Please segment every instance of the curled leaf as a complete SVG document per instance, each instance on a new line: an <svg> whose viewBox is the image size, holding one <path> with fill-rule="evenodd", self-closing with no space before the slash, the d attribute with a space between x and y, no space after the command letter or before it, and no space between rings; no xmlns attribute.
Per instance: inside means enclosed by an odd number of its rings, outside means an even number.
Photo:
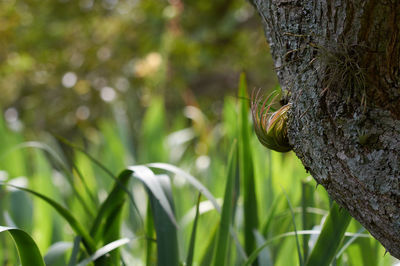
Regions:
<svg viewBox="0 0 400 266"><path fill-rule="evenodd" d="M268 148L280 152L286 152L291 150L292 148L289 143L287 135L287 125L288 115L287 113L290 108L291 104L284 105L280 109L275 112L271 114L269 112L271 108L271 103L273 99L272 94L263 100L260 94L260 89L255 93L253 90L251 100L251 111L254 123L255 132L258 138L263 145Z"/></svg>

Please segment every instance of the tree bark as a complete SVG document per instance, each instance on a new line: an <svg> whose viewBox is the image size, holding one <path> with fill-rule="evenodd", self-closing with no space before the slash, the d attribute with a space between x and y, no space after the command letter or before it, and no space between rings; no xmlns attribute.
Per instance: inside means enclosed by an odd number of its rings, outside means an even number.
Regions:
<svg viewBox="0 0 400 266"><path fill-rule="evenodd" d="M323 185L331 197L347 210L395 257L400 259L400 29L400 0L253 0L253 3L262 17L266 36L269 43L283 94L282 104L291 103L288 126L288 137L294 151L319 184Z"/></svg>

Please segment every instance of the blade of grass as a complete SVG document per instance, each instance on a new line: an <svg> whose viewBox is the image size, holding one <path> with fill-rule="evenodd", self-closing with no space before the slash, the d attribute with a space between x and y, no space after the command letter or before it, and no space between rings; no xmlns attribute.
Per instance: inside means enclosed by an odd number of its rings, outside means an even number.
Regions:
<svg viewBox="0 0 400 266"><path fill-rule="evenodd" d="M198 221L199 215L199 209L201 197L201 193L199 193L197 202L196 207L196 214L194 219L192 231L190 241L186 263L187 266L192 266L193 262L194 253L195 249L195 244L197 228Z"/></svg>
<svg viewBox="0 0 400 266"><path fill-rule="evenodd" d="M267 216L267 219L264 226L262 230L262 234L263 236L267 236L269 232L272 221L274 220L276 211L279 204L283 195L281 195L274 199L274 200Z"/></svg>
<svg viewBox="0 0 400 266"><path fill-rule="evenodd" d="M297 251L299 259L299 265L302 266L304 265L304 261L301 252L301 250L298 237L295 220L295 217L292 205L286 192L282 186L282 190L287 200L291 215L292 219L292 221L294 229L296 242Z"/></svg>
<svg viewBox="0 0 400 266"><path fill-rule="evenodd" d="M379 247L376 245L377 241L370 236L369 238L362 237L366 231L364 227L356 221L357 220L352 219L346 231L352 231L357 230L356 234L350 238L343 239L342 245L340 249L336 254L336 258L341 257L345 257L341 254L346 252L346 257L349 258L349 263L356 264L356 262L360 262L363 266L388 265L392 264L386 264L382 261L383 259L382 255L383 251L383 247L379 244L382 249L379 252ZM349 235L345 232L345 236Z"/></svg>
<svg viewBox="0 0 400 266"><path fill-rule="evenodd" d="M313 185L310 183L312 179L313 178L309 177L307 179L303 180L302 181L302 224L303 230L307 230L312 229L315 223L314 215L310 215L307 211L307 207L310 206L315 206L314 197L314 193L315 189ZM309 239L309 235L305 235L302 237L303 243L303 254L304 258L308 258L309 248L308 243Z"/></svg>
<svg viewBox="0 0 400 266"><path fill-rule="evenodd" d="M96 207L98 204L94 191L92 192L88 184L86 179L82 173L77 165L76 158L75 159L73 155L66 155L67 157L68 162L70 166L70 171L67 172L66 163L62 166L64 166L64 171L65 171L69 174L70 172L71 179L75 176L77 177L79 182L78 185L77 190L79 186L80 187L83 187L83 192L85 192L86 193L81 196L87 196L87 198L84 198L86 203L86 201L90 202L88 203L91 208ZM63 145L67 144L66 143L62 141L61 137L56 137L58 136L54 135L55 140L54 143L55 143ZM68 145L66 145L69 148L73 148ZM69 154L66 150L65 154ZM73 182L76 183L76 181Z"/></svg>
<svg viewBox="0 0 400 266"><path fill-rule="evenodd" d="M111 214L122 205L125 200L126 194L122 187L126 188L132 175L132 171L128 170L124 170L119 174L118 179L119 183L115 182L114 186L112 190L106 199L101 206L93 223L90 232L90 234L96 242L101 241L102 234L104 230L104 226L106 221Z"/></svg>
<svg viewBox="0 0 400 266"><path fill-rule="evenodd" d="M16 228L22 228L31 234L33 228L32 221L33 214L34 210L33 207L34 207L32 199L25 193L21 191L16 190L10 191L9 196L9 202L6 208L9 212L11 220L15 222ZM28 183L28 179L24 177L17 178L11 179L10 178L9 183L16 185L26 186ZM38 242L39 249L41 247ZM8 223L7 226L11 226Z"/></svg>
<svg viewBox="0 0 400 266"><path fill-rule="evenodd" d="M113 210L107 218L104 227L105 229L102 236L102 243L110 243L119 239L120 238L120 234L122 223L122 216L123 212L124 202L123 202ZM121 265L120 249L114 249L108 253L108 256L99 257L96 259L95 266Z"/></svg>
<svg viewBox="0 0 400 266"><path fill-rule="evenodd" d="M212 262L214 250L214 248L216 244L216 239L218 228L218 222L210 232L210 237L207 243L206 248L203 253L199 264L201 266L210 266Z"/></svg>
<svg viewBox="0 0 400 266"><path fill-rule="evenodd" d="M260 265L267 266L273 266L273 264L270 250L267 247L260 251L259 257L258 255ZM256 230L254 232L257 244L257 249L265 243L265 240L263 236Z"/></svg>
<svg viewBox="0 0 400 266"><path fill-rule="evenodd" d="M244 266L249 266L258 256L261 251L276 241L280 240L284 238L299 235L320 235L322 231L318 230L300 230L302 231L291 232L287 232L283 234L278 235L269 239L268 239L261 245L251 254L250 255L248 259L243 265ZM346 233L345 236L348 237L352 237L354 236L366 238L370 238L370 236L366 234L362 234Z"/></svg>
<svg viewBox="0 0 400 266"><path fill-rule="evenodd" d="M5 232L9 232L14 241L17 248L20 259L22 266L28 266L32 265L39 266L45 266L44 261L42 257L38 247L32 238L25 231L15 228L6 227L0 226L0 233Z"/></svg>
<svg viewBox="0 0 400 266"><path fill-rule="evenodd" d="M173 224L177 227L177 223L170 204L164 191L158 179L154 173L146 166L139 165L137 166L131 166L127 168L134 172L134 177L141 181L145 185L147 189L149 189L154 197L159 203L162 208L163 208Z"/></svg>
<svg viewBox="0 0 400 266"><path fill-rule="evenodd" d="M245 100L241 100L239 103L239 158L240 173L243 186L244 216L244 226L245 248L248 255L253 252L256 246L255 239L253 232L254 229L258 229L258 216L255 183L253 160L252 155L250 139L249 109L249 103ZM246 81L244 72L240 75L239 88L239 98L248 98Z"/></svg>
<svg viewBox="0 0 400 266"><path fill-rule="evenodd" d="M75 172L83 186L84 190L91 202L92 206L96 206L97 201L95 195L93 195L89 188L89 187L82 173L78 167L75 163L72 163L72 168Z"/></svg>
<svg viewBox="0 0 400 266"><path fill-rule="evenodd" d="M141 128L141 140L138 147L139 151L140 161L145 163L153 161L166 161L167 155L164 142L166 134L165 133L165 113L164 100L161 96L156 96L152 98L151 104L147 110L144 116L143 121Z"/></svg>
<svg viewBox="0 0 400 266"><path fill-rule="evenodd" d="M157 251L157 265L162 266L179 266L179 257L177 233L177 226L175 221L174 223L175 218L172 220L169 214L159 199L160 195L155 196L152 190L148 189L152 212L154 220L154 226L156 231ZM158 175L156 180L159 182L160 187L165 195L169 205L171 209L172 215L174 215L173 206L174 206L173 201L171 188L170 181L169 177L165 175Z"/></svg>
<svg viewBox="0 0 400 266"><path fill-rule="evenodd" d="M372 239L365 239L357 238L357 243L359 246L360 251L361 249L362 261L364 266L368 266L379 265L379 261L380 255L378 251L378 247L377 245L373 245L374 240Z"/></svg>
<svg viewBox="0 0 400 266"><path fill-rule="evenodd" d="M221 208L217 201L217 200L207 188L194 177L177 167L170 164L162 163L152 163L146 165L152 168L161 169L173 173L182 177L186 179L186 181L199 191L203 195L211 202L218 213L221 213ZM238 239L236 232L235 232L231 226L230 232L234 240L240 255L243 259L247 260L247 256L245 252Z"/></svg>
<svg viewBox="0 0 400 266"><path fill-rule="evenodd" d="M49 146L44 143L39 142L35 141L28 141L30 142L25 142L18 145L13 148L10 152L20 149L25 148L34 148L39 149L44 151L52 157L55 161L58 167L62 168L61 169L65 174L67 178L66 179L70 185L74 192L78 200L87 213L93 217L94 215L93 211L92 210L87 204L84 199L84 198L79 192L74 182L73 177L67 165L61 158L57 153L55 150L54 150ZM82 180L80 180L84 183L86 181Z"/></svg>
<svg viewBox="0 0 400 266"><path fill-rule="evenodd" d="M37 245L42 252L48 249L51 244L52 240L54 225L53 219L43 219L43 217L51 217L52 211L51 206L50 206L39 198L34 198L33 200L29 200L33 202L33 225L32 236L35 237ZM32 155L31 159L33 169L29 183L30 188L37 191L45 192L50 198L54 198L54 195L56 195L55 188L52 181L52 168L41 150L32 150Z"/></svg>
<svg viewBox="0 0 400 266"><path fill-rule="evenodd" d="M69 242L57 242L52 245L49 248L44 257L44 261L46 265L66 265L65 257L67 252L69 252L69 250L73 248L73 243Z"/></svg>
<svg viewBox="0 0 400 266"><path fill-rule="evenodd" d="M334 258L337 250L344 236L347 227L348 227L351 217L347 211L339 207L336 202L333 202L331 209L326 219L316 243L313 248L307 261L306 266L312 266L317 265L322 266L329 265Z"/></svg>
<svg viewBox="0 0 400 266"><path fill-rule="evenodd" d="M141 224L143 224L143 221L137 206L134 200L132 193L127 189L125 184L121 183L121 182L120 178L116 177L107 167L98 160L95 158L84 149L72 143L66 139L60 136L57 136L57 139L74 150L78 151L85 155L91 162L97 166L105 173L116 182L119 186L128 196L132 204L140 219Z"/></svg>
<svg viewBox="0 0 400 266"><path fill-rule="evenodd" d="M161 169L175 174L181 176L186 179L186 181L192 185L194 187L212 203L215 209L219 212L221 212L221 208L216 199L208 189L194 177L177 167L173 165L165 163L151 163L146 165L151 168Z"/></svg>
<svg viewBox="0 0 400 266"><path fill-rule="evenodd" d="M358 232L354 235L344 243L340 250L339 250L335 256L337 260L346 250L352 243L360 238L360 234L362 234L365 230L366 229L362 227L357 231ZM367 262L364 262L364 266L366 263ZM368 239L367 239L368 241L370 240ZM374 265L376 264L371 264Z"/></svg>
<svg viewBox="0 0 400 266"><path fill-rule="evenodd" d="M126 194L123 188L126 188L129 184L130 177L132 177L132 170L124 170L118 177L119 182L115 182L114 187L102 205L94 222L91 229L91 235L96 242L107 243L113 242L120 237L120 231L122 223L122 216L123 208L126 198ZM96 265L116 265L120 264L120 254L118 249L116 249L107 256L101 258L96 261Z"/></svg>
<svg viewBox="0 0 400 266"><path fill-rule="evenodd" d="M194 206L184 215L183 216L180 221L180 225L183 229L185 227L194 220L196 212L196 206ZM214 211L215 209L211 202L209 200L205 200L205 201L200 202L199 209L199 215L201 216L211 211ZM222 199L217 199L218 203L221 204L222 204Z"/></svg>
<svg viewBox="0 0 400 266"><path fill-rule="evenodd" d="M175 262L179 262L178 253L178 249L176 233L176 229L177 225L171 204L172 204L172 198L170 186L164 181L163 183L160 176L156 176L148 167L138 165L140 166L131 166L120 175L124 180L128 180L131 175L141 181L145 186L149 193L151 205L153 210L153 214L157 236L159 264L164 262L168 265L175 265ZM122 195L116 184L113 192L110 193L110 195L100 210L93 227L91 233L93 235L98 239L101 220L106 215L103 213L109 213L112 208L109 206L115 206L119 202L113 199L114 197L121 198ZM175 246L177 251L172 253L170 248ZM172 223L174 229L169 228ZM167 222L164 217L169 217ZM171 245L171 241L175 243L175 245ZM115 191L115 196L111 195ZM169 181L168 177L165 178Z"/></svg>
<svg viewBox="0 0 400 266"><path fill-rule="evenodd" d="M68 265L69 266L75 266L77 263L78 254L80 249L80 245L82 238L81 236L76 236L74 240L72 254L71 252L70 259Z"/></svg>
<svg viewBox="0 0 400 266"><path fill-rule="evenodd" d="M130 239L126 238L122 238L122 239L117 240L107 244L99 249L92 255L79 263L77 266L85 266L89 264L91 262L93 262L101 257L122 246L130 242Z"/></svg>
<svg viewBox="0 0 400 266"><path fill-rule="evenodd" d="M236 141L235 141L231 150L228 163L228 171L223 204L220 222L214 252L213 258L214 258L212 265L218 266L219 265L227 265L227 259L229 239L229 231L232 224L233 216L232 218L234 199L234 193L236 172L237 158L237 145Z"/></svg>
<svg viewBox="0 0 400 266"><path fill-rule="evenodd" d="M26 162L27 158L26 154L20 151L10 153L16 145L24 141L24 134L21 132L17 132L9 128L2 114L0 114L0 144L1 148L0 153L0 169L7 171L9 175L13 177L26 175L27 169L25 162Z"/></svg>
<svg viewBox="0 0 400 266"><path fill-rule="evenodd" d="M4 211L3 215L4 217L4 221L7 227L17 227L15 223L10 215L7 211Z"/></svg>
<svg viewBox="0 0 400 266"><path fill-rule="evenodd" d="M155 244L155 234L154 221L151 209L150 202L149 200L147 204L146 219L146 237L147 235L146 242L146 265L148 266L155 265L156 261L155 258L155 254L153 248Z"/></svg>
<svg viewBox="0 0 400 266"><path fill-rule="evenodd" d="M70 212L65 208L50 198L44 195L32 190L25 188L16 186L2 182L0 182L0 185L8 186L31 194L43 200L52 206L68 223L77 235L82 236L84 245L89 253L93 252L95 249L95 243L86 230Z"/></svg>
<svg viewBox="0 0 400 266"><path fill-rule="evenodd" d="M115 180L117 180L117 179L112 172L99 161L87 152L82 148L75 144L60 136L56 136L57 139L66 145L73 149L83 153L85 155L96 165L102 170Z"/></svg>

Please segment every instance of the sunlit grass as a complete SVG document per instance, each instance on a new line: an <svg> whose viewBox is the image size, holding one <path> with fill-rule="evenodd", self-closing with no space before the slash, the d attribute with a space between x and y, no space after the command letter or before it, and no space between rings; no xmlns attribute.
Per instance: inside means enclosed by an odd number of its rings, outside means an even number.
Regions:
<svg viewBox="0 0 400 266"><path fill-rule="evenodd" d="M201 129L193 116L187 128L181 128L175 141L167 141L174 132L167 133L163 101L155 98L144 117L141 136L128 136L124 127L113 121L104 121L100 126L101 143L89 143L84 150L82 145L51 137L47 137L39 142L27 142L24 135L10 130L0 120L0 168L1 172L0 201L0 261L2 265L40 265L42 260L48 265L120 265L177 265L184 262L191 265L331 265L393 265L395 259L385 254L382 246L365 232L361 226L331 202L325 191L311 179L293 153L283 154L267 150L260 144L250 127L248 104L242 97L236 99L226 98L222 121L215 126L203 119ZM132 147L124 137L138 137L139 147ZM246 96L245 80L243 75L240 87L241 95ZM15 239L16 250L12 239L7 232ZM175 119L185 121L183 116ZM185 124L181 121L174 124Z"/></svg>

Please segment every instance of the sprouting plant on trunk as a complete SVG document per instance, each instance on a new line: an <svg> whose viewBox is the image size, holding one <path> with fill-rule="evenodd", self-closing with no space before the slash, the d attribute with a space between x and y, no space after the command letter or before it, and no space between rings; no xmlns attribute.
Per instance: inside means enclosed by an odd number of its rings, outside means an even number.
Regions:
<svg viewBox="0 0 400 266"><path fill-rule="evenodd" d="M273 99L273 93L264 99L260 94L260 89L256 92L253 90L251 98L251 111L253 119L255 131L258 138L263 145L268 148L280 152L289 152L292 148L289 142L287 134L287 128L288 112L290 108L291 104L290 103L283 106L275 112L271 113L270 112Z"/></svg>

